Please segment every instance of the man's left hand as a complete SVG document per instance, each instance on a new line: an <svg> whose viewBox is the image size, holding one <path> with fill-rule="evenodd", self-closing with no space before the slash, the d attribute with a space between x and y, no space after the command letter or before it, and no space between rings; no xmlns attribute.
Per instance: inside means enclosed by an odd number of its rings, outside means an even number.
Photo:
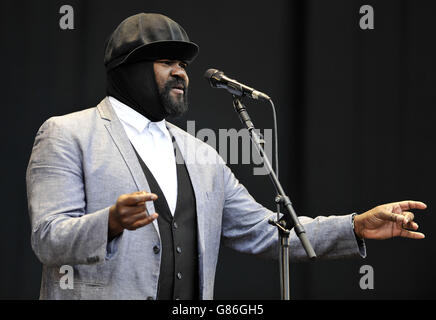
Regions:
<svg viewBox="0 0 436 320"><path fill-rule="evenodd" d="M418 229L418 225L414 221L414 214L408 210L417 209L425 209L428 207L423 202L415 201L401 201L378 206L362 214L356 215L354 221L354 229L356 236L362 239L386 239L394 237L402 237L416 239L421 239L425 238L424 234L416 231Z"/></svg>

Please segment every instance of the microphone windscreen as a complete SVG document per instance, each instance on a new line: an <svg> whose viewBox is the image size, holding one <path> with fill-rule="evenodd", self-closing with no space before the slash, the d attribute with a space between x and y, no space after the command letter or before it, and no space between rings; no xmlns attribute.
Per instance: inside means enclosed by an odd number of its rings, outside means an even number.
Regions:
<svg viewBox="0 0 436 320"><path fill-rule="evenodd" d="M213 69L209 69L204 73L204 77L208 80L210 80L210 79L212 76L214 74L218 72L219 72L219 70Z"/></svg>

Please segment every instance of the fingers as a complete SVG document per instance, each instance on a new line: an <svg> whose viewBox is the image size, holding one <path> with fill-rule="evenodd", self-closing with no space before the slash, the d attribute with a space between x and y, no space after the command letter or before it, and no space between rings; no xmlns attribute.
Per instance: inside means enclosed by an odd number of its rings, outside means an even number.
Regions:
<svg viewBox="0 0 436 320"><path fill-rule="evenodd" d="M406 210L417 209L423 210L427 208L427 206L424 202L409 200L405 200L407 201L403 201L391 203L386 206L383 206L383 214L379 217L385 220L389 220L393 222L401 223L405 226L408 227L412 226L410 224L414 219L414 213Z"/></svg>
<svg viewBox="0 0 436 320"><path fill-rule="evenodd" d="M394 222L397 226L399 233L395 232L397 236L414 239L425 239L425 234L418 232L414 232L419 228L418 224L413 221L414 217L413 212L405 211L400 214L387 211L383 210L380 215L379 218L390 221Z"/></svg>
<svg viewBox="0 0 436 320"><path fill-rule="evenodd" d="M391 221L397 223L401 224L404 223L405 219L405 216L401 215L403 214L395 213L386 210L382 210L377 217L383 220Z"/></svg>
<svg viewBox="0 0 436 320"><path fill-rule="evenodd" d="M405 225L403 225L403 229L414 230L416 231L419 227L417 223L413 222L409 222L409 224Z"/></svg>
<svg viewBox="0 0 436 320"><path fill-rule="evenodd" d="M403 224L407 226L408 224L414 220L414 215L413 213L408 211L404 211L403 213L402 211L402 215L404 216Z"/></svg>
<svg viewBox="0 0 436 320"><path fill-rule="evenodd" d="M424 239L425 237L425 235L423 233L417 232L406 230L402 230L400 237L408 238L413 239Z"/></svg>
<svg viewBox="0 0 436 320"><path fill-rule="evenodd" d="M126 229L131 230L135 230L139 228L143 227L151 223L158 218L158 214L154 213L150 215L149 216L147 212L143 212L131 217L131 221Z"/></svg>
<svg viewBox="0 0 436 320"><path fill-rule="evenodd" d="M392 203L392 205L398 205L403 211L407 210L416 209L423 210L427 208L427 205L424 203L419 201L407 200L405 201L399 201L401 202Z"/></svg>
<svg viewBox="0 0 436 320"><path fill-rule="evenodd" d="M419 225L414 222L415 214L408 210L415 209L423 209L427 208L425 203L418 201L407 200L409 201L403 201L390 203L376 207L360 215L361 219L356 218L354 221L355 223L355 232L363 235L369 239L385 239L395 237L402 237L416 239L421 239L425 238L424 234L417 232L418 226Z"/></svg>
<svg viewBox="0 0 436 320"><path fill-rule="evenodd" d="M153 201L157 199L157 195L153 193L149 193L144 191L140 191L136 192L134 192L134 193L121 195L118 199L119 204L127 206L135 206L143 204L147 201Z"/></svg>
<svg viewBox="0 0 436 320"><path fill-rule="evenodd" d="M391 221L397 224L403 228L414 229L414 226L417 225L414 221L413 223L414 218L414 214L412 212L406 211L399 213L395 213L383 210L380 215L379 218L386 220Z"/></svg>
<svg viewBox="0 0 436 320"><path fill-rule="evenodd" d="M123 229L134 230L138 228L142 227L152 222L159 216L156 213L149 215L146 206L146 201L153 201L157 199L157 195L143 191L139 191L128 194L123 194L117 199L116 208L114 215L116 220Z"/></svg>

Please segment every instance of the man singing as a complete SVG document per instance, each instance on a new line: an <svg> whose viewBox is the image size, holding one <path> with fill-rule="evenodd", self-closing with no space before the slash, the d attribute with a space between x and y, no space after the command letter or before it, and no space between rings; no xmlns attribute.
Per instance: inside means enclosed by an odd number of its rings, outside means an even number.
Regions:
<svg viewBox="0 0 436 320"><path fill-rule="evenodd" d="M198 55L198 46L190 41L184 29L177 23L164 15L142 13L127 18L114 30L106 44L104 60L107 74L107 95L96 107L47 120L37 132L26 176L33 250L43 265L40 299L212 299L220 243L242 252L276 259L278 249L277 229L268 224L268 219L276 215L256 202L239 182L214 149L165 120L169 116L179 116L187 110L189 81L187 67ZM363 239L384 239L398 236L419 239L424 237L417 229L411 209L426 209L424 202L404 201L379 206L361 214L311 218L299 217L318 257L335 258L367 255ZM58 269L63 265L70 265L74 272L73 289L62 289L60 285L61 274ZM303 259L307 255L293 231L290 237L292 259ZM195 161L187 161L193 153Z"/></svg>

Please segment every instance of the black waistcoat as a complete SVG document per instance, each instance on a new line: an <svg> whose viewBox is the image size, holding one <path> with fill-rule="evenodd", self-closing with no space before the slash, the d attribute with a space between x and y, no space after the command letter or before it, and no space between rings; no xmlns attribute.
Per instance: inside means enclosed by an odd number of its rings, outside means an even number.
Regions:
<svg viewBox="0 0 436 320"><path fill-rule="evenodd" d="M152 249L156 255L161 251L161 261L157 299L162 300L171 300L175 299L192 300L199 299L198 260L197 231L196 201L194 192L189 175L184 162L182 161L177 161L177 178L178 190L176 208L173 216L163 193L153 175L137 153L137 156L140 163L150 188L150 192L157 194L158 199L154 201L155 210L159 215L158 220L159 231L161 239L161 248L156 247ZM178 156L178 160L182 158Z"/></svg>

